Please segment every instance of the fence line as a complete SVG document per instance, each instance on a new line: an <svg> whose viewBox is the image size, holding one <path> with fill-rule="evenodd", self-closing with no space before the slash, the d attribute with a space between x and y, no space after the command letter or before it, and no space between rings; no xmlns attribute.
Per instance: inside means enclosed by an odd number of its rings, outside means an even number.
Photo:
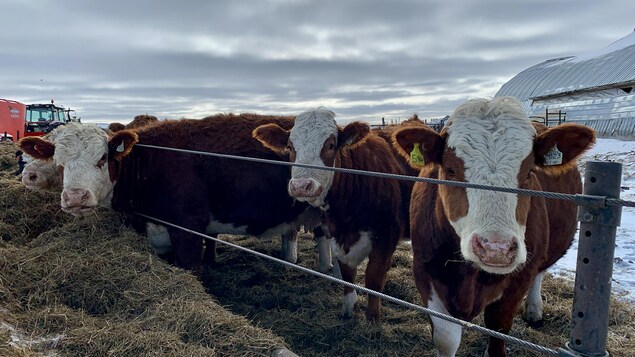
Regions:
<svg viewBox="0 0 635 357"><path fill-rule="evenodd" d="M580 194L568 194L553 192L503 187L437 179L394 174L371 171L304 164L242 156L208 152L174 148L143 144L136 144L135 146L200 155L262 163L282 165L283 166L292 166L345 173L417 182L421 182L466 188L471 188L494 191L546 198L574 201L578 205L597 207L620 206L635 207L635 202L601 196L597 196Z"/></svg>
<svg viewBox="0 0 635 357"><path fill-rule="evenodd" d="M366 288L302 266L243 247L239 245L180 226L139 212L134 212L135 214L164 225L173 227L192 234L196 235L205 239L214 241L257 256L330 281L344 286L349 287L366 294L375 296L407 308L413 309L425 314L440 318L459 325L466 329L476 331L486 335L500 339L510 343L519 345L525 348L548 355L557 356L576 356L561 348L555 350L495 331L486 328L421 306Z"/></svg>

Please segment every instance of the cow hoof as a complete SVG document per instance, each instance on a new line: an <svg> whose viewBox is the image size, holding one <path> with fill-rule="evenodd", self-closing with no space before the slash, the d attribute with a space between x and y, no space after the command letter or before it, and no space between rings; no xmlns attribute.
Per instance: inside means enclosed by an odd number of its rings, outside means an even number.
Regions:
<svg viewBox="0 0 635 357"><path fill-rule="evenodd" d="M532 328L535 329L539 329L543 327L544 325L544 319L534 320L532 320L524 319L527 324Z"/></svg>

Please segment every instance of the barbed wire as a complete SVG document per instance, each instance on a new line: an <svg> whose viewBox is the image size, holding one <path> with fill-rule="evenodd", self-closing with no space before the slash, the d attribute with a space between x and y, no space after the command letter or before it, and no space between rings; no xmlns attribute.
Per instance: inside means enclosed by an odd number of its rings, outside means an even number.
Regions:
<svg viewBox="0 0 635 357"><path fill-rule="evenodd" d="M601 196L578 194L568 194L553 192L495 186L470 183L412 176L344 168L320 166L267 159L258 158L227 154L216 153L183 149L166 147L144 144L136 144L135 146L207 156L263 163L280 165L285 166L292 166L360 175L417 182L424 182L428 183L466 188L470 188L494 191L531 196L574 201L577 205L599 207L618 206L635 207L635 202Z"/></svg>
<svg viewBox="0 0 635 357"><path fill-rule="evenodd" d="M461 326L466 329L471 330L515 344L527 349L553 356L573 356L575 355L561 348L557 350L552 349L524 340L495 331L486 328L415 304L363 287L305 267L259 252L243 247L239 245L180 226L139 212L134 212L135 214L158 223L178 229L231 247L257 256L327 280L385 300L410 309L448 321Z"/></svg>

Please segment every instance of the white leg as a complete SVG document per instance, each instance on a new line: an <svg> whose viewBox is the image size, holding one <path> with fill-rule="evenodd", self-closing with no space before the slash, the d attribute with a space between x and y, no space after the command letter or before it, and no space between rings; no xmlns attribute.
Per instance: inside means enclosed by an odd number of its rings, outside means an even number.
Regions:
<svg viewBox="0 0 635 357"><path fill-rule="evenodd" d="M290 231L290 232L282 234L282 239L281 256L285 261L293 263L297 263L297 246L298 232L294 230Z"/></svg>
<svg viewBox="0 0 635 357"><path fill-rule="evenodd" d="M169 234L166 227L162 225L158 225L147 221L146 226L146 235L150 245L154 249L156 253L160 255L165 254L171 251L172 247L170 239Z"/></svg>
<svg viewBox="0 0 635 357"><path fill-rule="evenodd" d="M461 326L439 318L431 316L433 328L433 341L437 350L437 355L440 357L454 357L460 344L461 338L462 328ZM448 311L443 304L431 283L431 295L428 304L428 308L443 314L449 315Z"/></svg>
<svg viewBox="0 0 635 357"><path fill-rule="evenodd" d="M353 291L345 295L342 308L342 316L346 318L354 317L353 316L354 312L354 308L357 298L357 294L355 290L353 290Z"/></svg>
<svg viewBox="0 0 635 357"><path fill-rule="evenodd" d="M330 245L326 236L316 237L318 247L319 255L319 262L318 271L325 273L332 269L333 267L331 249Z"/></svg>
<svg viewBox="0 0 635 357"><path fill-rule="evenodd" d="M529 290L528 291L525 304L525 310L523 318L530 324L535 323L542 321L543 315L543 303L541 295L541 288L544 277L545 272L543 271L536 275Z"/></svg>

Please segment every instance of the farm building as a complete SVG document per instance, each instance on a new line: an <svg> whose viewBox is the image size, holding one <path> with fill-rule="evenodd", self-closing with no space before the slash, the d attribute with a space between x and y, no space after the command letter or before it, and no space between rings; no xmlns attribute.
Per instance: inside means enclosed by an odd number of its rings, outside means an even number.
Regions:
<svg viewBox="0 0 635 357"><path fill-rule="evenodd" d="M585 124L595 129L599 136L612 137L635 137L635 93L633 89L635 82L635 31L628 35L601 49L573 56L551 59L528 68L517 75L501 87L496 96L515 96L521 101L532 118L548 121L549 126L563 121Z"/></svg>

